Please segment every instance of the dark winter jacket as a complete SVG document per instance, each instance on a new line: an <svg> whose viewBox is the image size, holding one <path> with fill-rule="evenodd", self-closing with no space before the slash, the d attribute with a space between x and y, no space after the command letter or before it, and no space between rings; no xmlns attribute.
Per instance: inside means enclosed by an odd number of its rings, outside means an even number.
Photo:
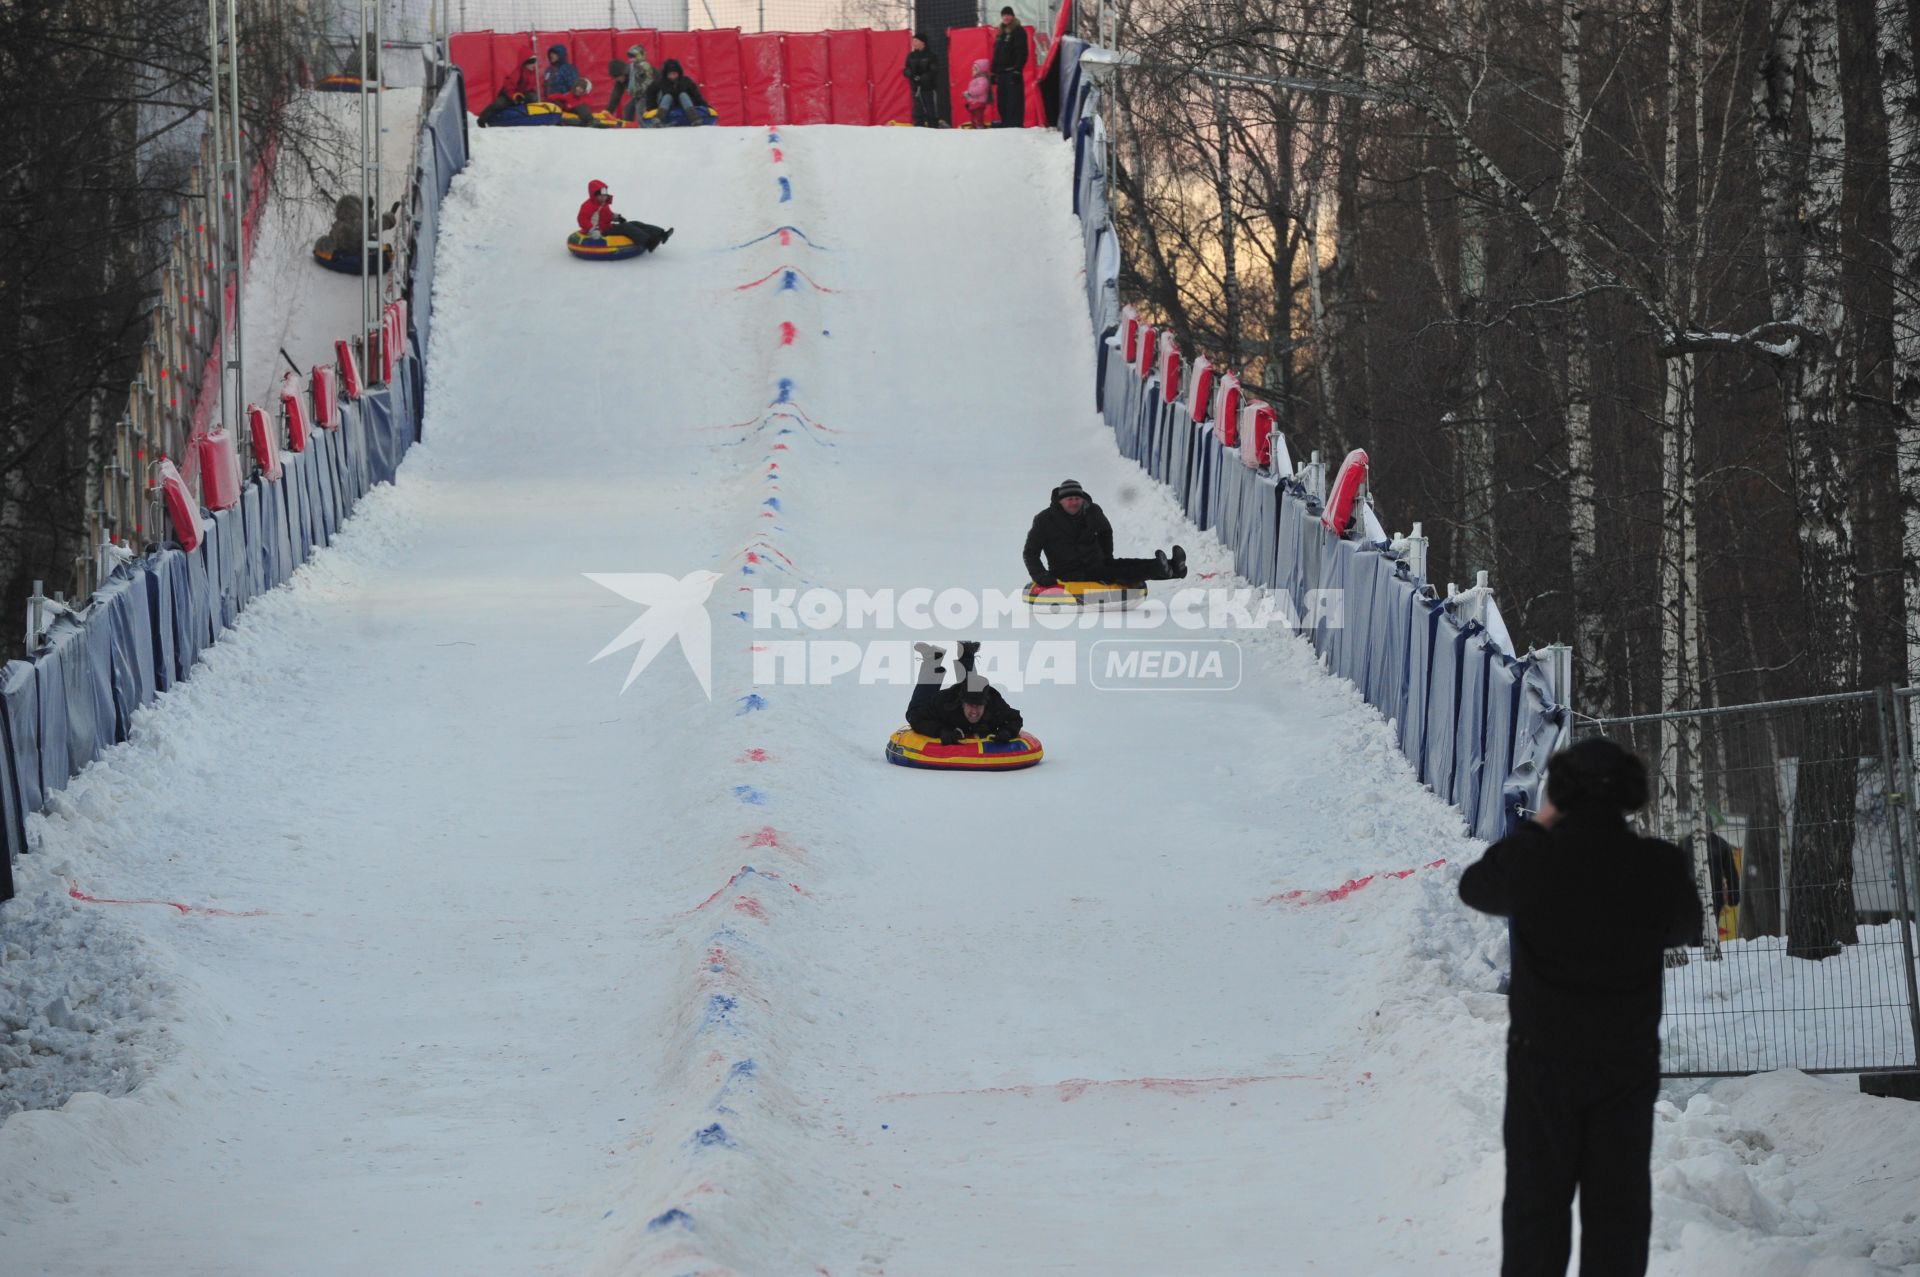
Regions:
<svg viewBox="0 0 1920 1277"><path fill-rule="evenodd" d="M1586 1067L1657 1068L1665 949L1701 941L1703 917L1688 858L1673 844L1635 834L1616 809L1584 806L1564 813L1550 830L1529 821L1495 844L1461 877L1461 900L1479 911L1511 918L1510 1042L1516 1047Z"/></svg>
<svg viewBox="0 0 1920 1277"><path fill-rule="evenodd" d="M997 734L1013 736L1020 732L1023 721L1021 715L1009 705L999 691L989 685L985 687L986 709L978 723L968 723L962 708L963 683L955 683L922 702L917 711L909 715L909 726L915 731L937 739L950 728L956 730L964 737L985 737Z"/></svg>
<svg viewBox="0 0 1920 1277"><path fill-rule="evenodd" d="M1028 62L1029 33L1024 26L1017 24L1009 28L1003 24L996 32L991 63L991 71L996 77L1004 73L1017 73L1023 71Z"/></svg>
<svg viewBox="0 0 1920 1277"><path fill-rule="evenodd" d="M915 90L934 91L937 86L937 67L931 50L921 49L908 52L903 70L903 74Z"/></svg>
<svg viewBox="0 0 1920 1277"><path fill-rule="evenodd" d="M694 79L684 73L678 61L674 59L667 59L663 64L659 75L654 81L651 91L654 104L664 111L670 111L679 107L679 98L683 93L687 96L696 110L707 105Z"/></svg>
<svg viewBox="0 0 1920 1277"><path fill-rule="evenodd" d="M1069 515L1060 503L1057 489L1049 506L1034 517L1022 554L1031 580L1042 587L1056 585L1062 580L1104 580L1107 566L1113 559L1113 528L1099 506L1089 499L1079 515Z"/></svg>
<svg viewBox="0 0 1920 1277"><path fill-rule="evenodd" d="M544 74L543 89L545 98L551 101L571 92L580 78L578 70L568 61L566 47L560 43L548 48L549 64ZM554 54L559 56L558 64L551 61Z"/></svg>

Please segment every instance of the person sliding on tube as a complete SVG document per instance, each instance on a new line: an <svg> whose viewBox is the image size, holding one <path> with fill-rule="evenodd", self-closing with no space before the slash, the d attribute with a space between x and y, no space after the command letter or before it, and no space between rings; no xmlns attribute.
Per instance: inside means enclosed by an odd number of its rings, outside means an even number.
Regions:
<svg viewBox="0 0 1920 1277"><path fill-rule="evenodd" d="M1019 740L1023 719L985 679L973 670L979 642L961 642L957 664L961 675L954 685L942 688L944 650L924 643L914 645L922 660L919 675L906 711L910 729L951 746L971 736L1003 743Z"/></svg>
<svg viewBox="0 0 1920 1277"><path fill-rule="evenodd" d="M604 181L592 180L588 187L588 196L579 209L577 220L583 238L599 242L606 235L622 236L631 239L645 251L651 251L670 239L674 228L663 228L618 217L612 210L612 194Z"/></svg>
<svg viewBox="0 0 1920 1277"><path fill-rule="evenodd" d="M685 74L678 60L668 59L663 63L659 78L655 80L650 90L656 112L654 121L657 126L699 125L707 119L707 104L697 84Z"/></svg>
<svg viewBox="0 0 1920 1277"><path fill-rule="evenodd" d="M1106 517L1077 481L1068 479L1053 489L1050 505L1035 517L1025 543L1024 558L1032 583L1044 587L1058 586L1062 580L1089 581L1119 584L1186 577L1186 552L1175 544L1170 553L1157 550L1153 558L1115 558L1113 554L1113 530Z"/></svg>

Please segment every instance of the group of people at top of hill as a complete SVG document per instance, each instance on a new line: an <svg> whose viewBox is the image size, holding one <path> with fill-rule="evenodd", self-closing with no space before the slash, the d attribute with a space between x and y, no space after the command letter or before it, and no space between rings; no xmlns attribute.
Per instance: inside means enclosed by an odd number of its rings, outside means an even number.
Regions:
<svg viewBox="0 0 1920 1277"><path fill-rule="evenodd" d="M998 105L998 119L990 127L1020 128L1025 124L1025 72L1029 55L1029 34L1010 7L1003 7L990 59L976 59L967 87L960 96L973 128L988 128L988 108ZM923 34L915 32L903 71L912 91L912 123L917 127L947 127L939 105L940 68Z"/></svg>
<svg viewBox="0 0 1920 1277"><path fill-rule="evenodd" d="M698 86L675 59L667 59L656 73L642 44L630 45L624 59L612 59L608 65L609 92L603 107L597 107L594 83L569 61L566 45L557 43L547 48L544 72L535 56L529 54L504 82L494 100L478 114L478 125L488 128L502 112L536 102L549 102L561 108L569 123L591 126L599 123L596 112L624 121L643 121L650 113L657 124L699 123L707 117L707 103Z"/></svg>

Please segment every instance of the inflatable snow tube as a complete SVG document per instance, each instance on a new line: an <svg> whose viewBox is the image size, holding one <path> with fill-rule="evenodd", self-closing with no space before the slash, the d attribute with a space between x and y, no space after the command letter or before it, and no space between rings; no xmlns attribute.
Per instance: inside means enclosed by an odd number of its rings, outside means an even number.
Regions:
<svg viewBox="0 0 1920 1277"><path fill-rule="evenodd" d="M343 74L328 75L314 84L316 90L330 92L359 92L364 88L361 77Z"/></svg>
<svg viewBox="0 0 1920 1277"><path fill-rule="evenodd" d="M363 254L356 251L339 251L329 250L316 243L313 252L314 259L325 268L340 273L359 276L362 272ZM394 261L394 253L391 245L382 245L382 274L391 269Z"/></svg>
<svg viewBox="0 0 1920 1277"><path fill-rule="evenodd" d="M590 241L577 231L567 237L567 249L573 255L584 260L622 260L644 254L647 250L629 237L610 235L599 241Z"/></svg>
<svg viewBox="0 0 1920 1277"><path fill-rule="evenodd" d="M637 126L605 111L594 110L590 121L583 121L557 104L549 102L535 102L506 108L491 117L488 126L492 128L565 125L574 127L629 128Z"/></svg>
<svg viewBox="0 0 1920 1277"><path fill-rule="evenodd" d="M1036 608L1051 611L1090 610L1105 611L1131 609L1147 596L1147 586L1143 583L1121 583L1078 581L1062 581L1057 586L1045 587L1029 582L1023 593L1024 602Z"/></svg>
<svg viewBox="0 0 1920 1277"><path fill-rule="evenodd" d="M664 113L657 108L644 114L642 126L652 128L718 125L718 112L710 106L701 106L690 119L685 112L678 109Z"/></svg>
<svg viewBox="0 0 1920 1277"><path fill-rule="evenodd" d="M967 738L954 745L942 744L939 740L903 727L892 734L886 748L887 761L895 765L925 769L968 771L1010 771L1037 765L1044 757L1041 743L1030 733L1022 732L1017 740L1003 743L979 738Z"/></svg>

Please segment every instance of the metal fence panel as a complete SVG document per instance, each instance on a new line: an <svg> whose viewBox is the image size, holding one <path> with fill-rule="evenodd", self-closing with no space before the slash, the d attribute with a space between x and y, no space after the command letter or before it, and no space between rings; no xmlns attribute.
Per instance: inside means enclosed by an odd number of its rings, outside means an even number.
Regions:
<svg viewBox="0 0 1920 1277"><path fill-rule="evenodd" d="M1671 955L1666 979L1661 1068L1671 1077L1739 1074L1789 1067L1815 1073L1920 1068L1920 979L1915 968L1911 722L1915 692L1880 691L1579 723L1575 734L1609 736L1648 761L1657 797L1640 819L1646 832L1673 841L1693 853L1698 883L1719 927L1703 946Z"/></svg>

